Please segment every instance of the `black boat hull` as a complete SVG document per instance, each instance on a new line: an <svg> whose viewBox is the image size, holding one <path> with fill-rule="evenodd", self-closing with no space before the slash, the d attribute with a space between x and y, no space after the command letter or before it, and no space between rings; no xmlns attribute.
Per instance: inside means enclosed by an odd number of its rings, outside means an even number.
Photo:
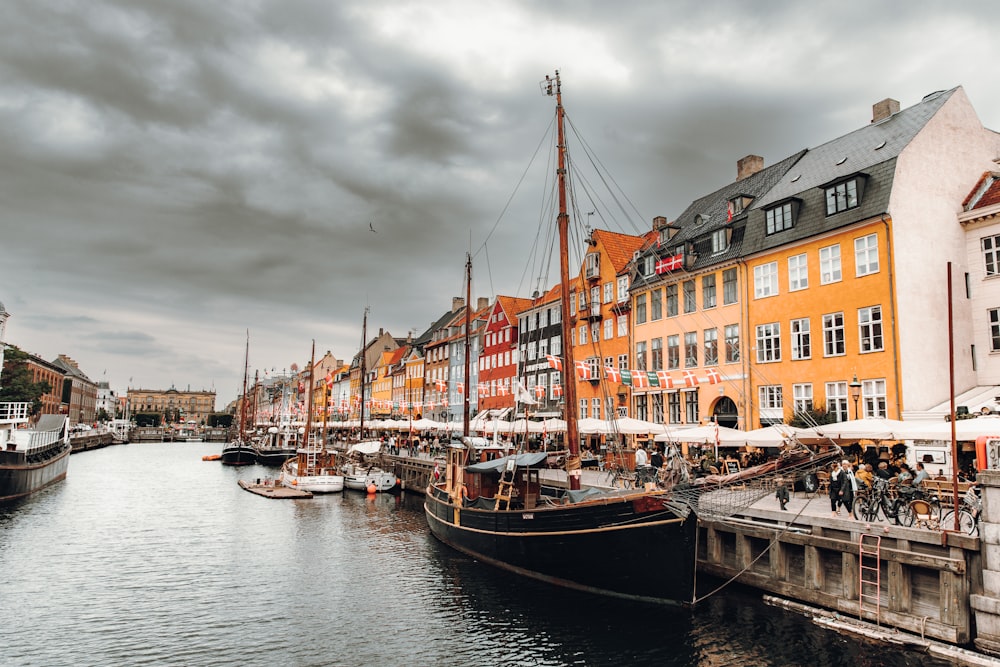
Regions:
<svg viewBox="0 0 1000 667"><path fill-rule="evenodd" d="M294 457L296 453L295 449L258 449L256 453L256 462L261 465L270 466L276 466L280 467L288 459Z"/></svg>
<svg viewBox="0 0 1000 667"><path fill-rule="evenodd" d="M0 452L0 502L9 502L25 497L50 485L65 479L67 472L71 447L68 443L60 441L40 452L36 452L29 459L21 452Z"/></svg>
<svg viewBox="0 0 1000 667"><path fill-rule="evenodd" d="M441 490L432 488L425 494L425 511L431 531L442 542L468 555L500 568L549 583L594 593L635 600L662 603L685 603L693 598L697 517L692 512L686 520L678 518L663 507L661 500L641 494L573 505L542 507L529 510L497 511L455 506Z"/></svg>
<svg viewBox="0 0 1000 667"><path fill-rule="evenodd" d="M250 465L256 463L256 453L254 449L247 445L231 445L223 448L221 455L221 463L225 465L237 466L244 465Z"/></svg>

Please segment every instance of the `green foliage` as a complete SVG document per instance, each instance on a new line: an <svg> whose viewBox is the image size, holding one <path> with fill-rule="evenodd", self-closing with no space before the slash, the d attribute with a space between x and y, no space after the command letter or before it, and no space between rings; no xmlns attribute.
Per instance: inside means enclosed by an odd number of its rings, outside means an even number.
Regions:
<svg viewBox="0 0 1000 667"><path fill-rule="evenodd" d="M209 427L230 428L233 422L233 415L228 413L213 413L208 416L207 422Z"/></svg>
<svg viewBox="0 0 1000 667"><path fill-rule="evenodd" d="M52 386L47 381L33 382L32 375L27 363L29 355L15 346L8 346L5 353L3 371L0 375L0 402L32 402L31 415L40 414L42 407L41 397L52 391Z"/></svg>
<svg viewBox="0 0 1000 667"><path fill-rule="evenodd" d="M96 420L99 422L103 423L111 420L112 418L103 407L97 411Z"/></svg>
<svg viewBox="0 0 1000 667"><path fill-rule="evenodd" d="M836 415L830 414L824 409L820 408L816 408L811 410L803 412L796 412L792 419L788 422L790 426L798 428L810 428L814 426L833 423L837 421Z"/></svg>
<svg viewBox="0 0 1000 667"><path fill-rule="evenodd" d="M136 413L133 418L137 427L152 427L161 426L163 414L155 411L149 413L143 412L141 413Z"/></svg>

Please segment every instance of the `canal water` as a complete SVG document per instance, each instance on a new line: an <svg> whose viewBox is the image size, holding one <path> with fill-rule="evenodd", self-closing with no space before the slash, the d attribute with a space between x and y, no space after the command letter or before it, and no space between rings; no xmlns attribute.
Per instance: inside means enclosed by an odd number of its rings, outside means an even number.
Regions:
<svg viewBox="0 0 1000 667"><path fill-rule="evenodd" d="M418 495L368 497L354 492L303 500L270 500L242 491L236 481L274 473L261 467L229 468L200 458L221 448L213 443L154 443L119 446L73 455L66 481L12 506L0 507L0 662L4 665L212 665L325 666L444 665L451 666L559 665L862 666L946 665L920 654L845 638L814 625L801 616L764 605L754 591L730 587L693 610L629 603L562 590L486 567L440 544L429 534ZM649 577L671 576L649 563Z"/></svg>

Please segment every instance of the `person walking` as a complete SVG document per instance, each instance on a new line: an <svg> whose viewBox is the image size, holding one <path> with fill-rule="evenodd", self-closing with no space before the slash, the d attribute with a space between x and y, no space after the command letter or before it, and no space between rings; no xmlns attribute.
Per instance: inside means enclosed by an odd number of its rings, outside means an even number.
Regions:
<svg viewBox="0 0 1000 667"><path fill-rule="evenodd" d="M841 466L833 462L830 466L830 475L828 491L831 505L832 516L836 518L839 514L839 507L841 500L841 485L842 483Z"/></svg>
<svg viewBox="0 0 1000 667"><path fill-rule="evenodd" d="M839 491L840 502L845 508L848 518L853 518L852 512L854 499L856 496L858 488L858 482L854 475L852 465L847 459L842 461L841 467Z"/></svg>

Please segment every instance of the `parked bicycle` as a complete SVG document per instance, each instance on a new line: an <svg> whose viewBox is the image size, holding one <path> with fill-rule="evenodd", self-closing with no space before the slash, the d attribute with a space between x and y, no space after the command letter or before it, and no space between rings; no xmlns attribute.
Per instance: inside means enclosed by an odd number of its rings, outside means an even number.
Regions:
<svg viewBox="0 0 1000 667"><path fill-rule="evenodd" d="M940 524L942 512L940 500L936 492L928 492L918 487L901 485L897 489L902 506L898 508L896 521L899 525L910 527L917 523L925 527L935 528ZM927 506L914 504L918 501L924 501Z"/></svg>
<svg viewBox="0 0 1000 667"><path fill-rule="evenodd" d="M895 487L894 483L881 478L876 478L871 489L859 491L854 503L853 510L854 517L869 522L880 520L880 517L899 524L902 511L907 506L909 501L900 496Z"/></svg>
<svg viewBox="0 0 1000 667"><path fill-rule="evenodd" d="M964 495L958 511L959 517L959 528L962 532L973 535L978 533L982 506L982 501L975 486L970 486ZM945 513L941 520L941 527L947 530L954 528L955 510L953 509Z"/></svg>

